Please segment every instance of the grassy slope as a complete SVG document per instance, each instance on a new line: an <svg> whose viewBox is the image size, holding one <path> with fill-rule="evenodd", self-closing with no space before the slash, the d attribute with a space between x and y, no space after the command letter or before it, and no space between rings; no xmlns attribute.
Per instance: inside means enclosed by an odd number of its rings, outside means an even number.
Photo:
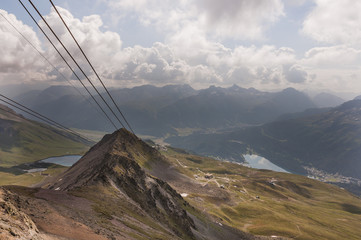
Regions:
<svg viewBox="0 0 361 240"><path fill-rule="evenodd" d="M38 183L43 181L47 178L57 175L61 173L67 169L67 167L53 166L55 167L51 167L44 171L40 172L30 173L26 173L18 175L12 174L13 173L0 172L0 186L7 185L29 186L31 186Z"/></svg>
<svg viewBox="0 0 361 240"><path fill-rule="evenodd" d="M187 193L186 200L200 211L194 209L190 212L202 219L208 213L214 221L234 227L254 234L270 236L275 235L288 237L296 239L358 239L361 225L361 200L348 192L335 186L316 181L302 176L248 168L235 164L188 154L168 147L168 151L161 152L168 158L168 160L178 171L192 179L196 188L189 185L183 187L175 182L168 181L179 193ZM154 223L150 219L126 204L119 204L108 197L115 193L99 188L89 189L85 192L77 192L73 194L97 201L93 208L99 215L98 223L108 227L111 220L109 216L125 213L132 217L120 219L121 223L127 226L126 235L131 236L136 239L143 239L150 236L157 236L160 240L169 237L166 230ZM153 165L146 160L148 156L140 156L137 160L144 166ZM212 173L213 179L204 178L206 173ZM17 184L28 183L28 179L24 179ZM141 230L146 226L150 226L147 231ZM204 186L205 191L197 191ZM224 185L224 189L219 186Z"/></svg>
<svg viewBox="0 0 361 240"><path fill-rule="evenodd" d="M299 239L358 239L361 225L361 200L348 192L337 187L310 179L302 176L284 173L279 173L266 170L257 170L244 167L236 164L224 162L192 155L187 155L170 149L164 153L168 158L183 174L187 175L199 183L219 191L219 185L224 185L224 193L216 197L209 193L203 193L199 191L194 191L190 188L175 187L177 191L189 194L186 198L192 205L213 215L216 221L230 225L238 229L261 235L276 235ZM204 173L212 173L214 178L210 180L204 178ZM274 185L269 182L274 179Z"/></svg>
<svg viewBox="0 0 361 240"><path fill-rule="evenodd" d="M11 114L7 111L13 111L0 104L0 185L13 185L30 186L43 180L48 177L39 173L27 173L19 174L19 171L10 167L25 163L29 163L49 157L54 156L58 156L72 154L82 154L90 148L74 136L51 127L34 121L25 120L18 115ZM52 176L62 172L65 168L54 167L42 172Z"/></svg>
<svg viewBox="0 0 361 240"><path fill-rule="evenodd" d="M25 119L18 118L11 115L2 113L0 116L2 123L6 122L4 129L11 129L12 133L7 136L5 132L0 139L0 167L9 167L28 162L31 162L53 156L58 156L72 154L83 154L89 147L72 136L62 132L58 130L37 122L24 120Z"/></svg>

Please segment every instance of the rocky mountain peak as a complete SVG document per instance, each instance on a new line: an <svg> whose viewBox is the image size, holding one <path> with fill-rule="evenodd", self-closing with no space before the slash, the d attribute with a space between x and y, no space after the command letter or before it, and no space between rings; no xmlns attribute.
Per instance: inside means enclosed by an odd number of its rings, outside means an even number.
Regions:
<svg viewBox="0 0 361 240"><path fill-rule="evenodd" d="M80 160L64 173L53 181L47 188L59 191L76 191L81 188L100 185L115 190L121 195L134 202L155 219L167 225L173 230L176 235L181 236L185 235L194 238L191 229L194 225L193 221L181 207L188 204L174 189L165 182L146 173L141 166L150 166L150 161L162 161L164 157L159 152L148 145L132 133L124 129L121 129L111 134L104 136L102 140L88 151Z"/></svg>

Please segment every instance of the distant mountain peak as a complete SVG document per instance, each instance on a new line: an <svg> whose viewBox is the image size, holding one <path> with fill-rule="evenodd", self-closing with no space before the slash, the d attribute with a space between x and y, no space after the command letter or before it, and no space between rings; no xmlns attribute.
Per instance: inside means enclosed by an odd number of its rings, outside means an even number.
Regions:
<svg viewBox="0 0 361 240"><path fill-rule="evenodd" d="M240 88L237 84L233 84L230 88L229 86L229 89L234 90L238 90Z"/></svg>
<svg viewBox="0 0 361 240"><path fill-rule="evenodd" d="M339 97L329 93L323 92L322 92L318 94L312 99L315 104L319 107L335 107L345 102L345 100Z"/></svg>
<svg viewBox="0 0 361 240"><path fill-rule="evenodd" d="M287 88L281 91L283 93L302 93L294 88L290 87L288 88Z"/></svg>

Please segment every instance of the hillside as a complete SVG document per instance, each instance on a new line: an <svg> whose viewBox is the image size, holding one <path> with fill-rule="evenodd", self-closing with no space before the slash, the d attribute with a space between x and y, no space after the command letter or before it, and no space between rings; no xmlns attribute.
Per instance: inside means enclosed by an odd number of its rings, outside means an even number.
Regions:
<svg viewBox="0 0 361 240"><path fill-rule="evenodd" d="M56 156L70 154L80 154L85 152L89 147L90 142L63 131L35 121L28 120L17 114L11 109L3 105L0 105L0 167L9 167L28 162L31 162L52 156Z"/></svg>
<svg viewBox="0 0 361 240"><path fill-rule="evenodd" d="M18 205L29 216L33 216L32 219L43 234L51 234L57 237L63 237L73 239L250 239L256 238L231 227L221 226L211 221L208 217L191 206L170 185L146 171L142 166L150 168L152 164L167 164L166 158L157 151L126 130L122 129L104 137L99 143L94 146L75 164L62 174L46 183L42 183L43 189L35 189L16 187L10 187L6 188L8 198L18 201ZM80 226L74 229L73 225Z"/></svg>
<svg viewBox="0 0 361 240"><path fill-rule="evenodd" d="M168 140L177 146L192 150L202 154L242 160L242 154L249 152L253 152L265 157L281 167L297 173L307 174L303 166L313 167L334 174L339 173L346 176L361 178L361 174L359 170L361 167L361 100L353 100L343 104L326 112L304 117L273 122L259 127L246 128L238 131L222 134L192 136L187 138L179 139L174 138Z"/></svg>
<svg viewBox="0 0 361 240"><path fill-rule="evenodd" d="M6 199L15 213L21 212L22 218L5 230L5 234L9 231L27 236L31 234L42 239L79 239L249 239L358 239L361 219L361 203L360 199L337 187L297 175L252 169L235 164L189 154L179 149L155 145L151 147L132 134L124 130L119 130L111 135L107 135L84 155L82 159L62 174L43 184L43 188L3 187L0 191L0 199ZM0 215L6 216L6 206L0 209ZM29 225L35 231L29 231ZM26 226L19 228L25 222Z"/></svg>

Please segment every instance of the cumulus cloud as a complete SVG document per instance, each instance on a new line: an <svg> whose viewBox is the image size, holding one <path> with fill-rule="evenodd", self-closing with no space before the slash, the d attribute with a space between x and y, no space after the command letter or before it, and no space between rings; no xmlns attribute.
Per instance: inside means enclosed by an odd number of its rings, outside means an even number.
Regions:
<svg viewBox="0 0 361 240"><path fill-rule="evenodd" d="M0 80L2 85L7 84L12 84L20 79L25 81L40 80L46 80L47 78L44 74L44 61L40 59L38 54L28 43L3 17L3 16L13 24L38 50L42 51L40 42L32 28L24 24L20 21L12 14L10 14L5 11L0 9L1 16L0 17L0 41L1 45L0 52L0 70L1 78Z"/></svg>
<svg viewBox="0 0 361 240"><path fill-rule="evenodd" d="M293 50L289 48L278 48L268 45L258 48L254 46L248 47L238 47L231 51L228 56L223 57L223 61L227 62L227 80L232 83L240 84L248 87L253 86L263 88L267 87L272 88L277 87L277 85L287 85L287 80L285 77L283 65L293 65L296 61L295 54Z"/></svg>
<svg viewBox="0 0 361 240"><path fill-rule="evenodd" d="M89 58L93 60L91 61L98 66L108 65L107 60L121 50L122 42L119 35L117 33L108 31L103 32L101 29L103 23L99 15L84 16L82 20L73 17L71 13L65 9L58 7L57 8L82 48ZM82 66L86 66L84 57L82 55L77 46L62 23L54 9L52 9L50 13L44 17L51 27L52 27L69 51ZM63 61L50 44L45 40L45 45L52 56L51 60L57 62L60 66ZM46 31L49 36L53 36L51 32L47 28L44 22L40 21L40 24ZM53 37L51 37L58 49L62 49L60 43ZM72 63L66 52L62 50L63 55ZM90 73L90 68L88 67L84 69L88 75ZM81 73L77 72L79 76L84 77Z"/></svg>
<svg viewBox="0 0 361 240"><path fill-rule="evenodd" d="M204 87L211 84L222 85L236 84L252 86L256 84L277 84L285 80L282 67L283 64L292 64L295 60L294 50L287 48L277 48L267 45L260 48L253 46L247 48L241 46L234 49L227 48L220 43L211 41L193 25L189 25L167 39L166 43L157 42L148 48L140 46L122 48L120 37L116 32L101 31L102 23L100 17L96 15L85 17L81 20L73 17L66 9L58 8L74 33L80 44L86 51L100 74L110 82L118 86L144 84L153 84L157 85L187 83L195 86ZM78 59L83 59L79 52L54 12L46 16L47 21L55 28L60 37ZM138 9L139 5L129 5L130 1L126 6ZM88 67L87 73L92 74ZM61 64L57 56L57 61ZM84 65L84 61L79 61Z"/></svg>
<svg viewBox="0 0 361 240"><path fill-rule="evenodd" d="M327 47L320 47L311 49L300 59L292 48L278 47L272 45L254 46L244 46L240 45L233 48L226 47L220 42L209 36L207 25L214 21L213 25L230 23L242 15L240 9L228 9L228 4L234 3L238 7L245 3L248 8L268 8L277 1L250 3L227 1L219 13L214 12L213 6L205 6L205 2L200 1L190 9L186 10L191 0L181 0L176 6L177 11L171 13L178 29L167 36L164 42L156 42L148 47L138 46L124 47L119 33L105 30L102 19L99 15L86 16L81 19L76 18L69 12L62 8L58 8L96 69L107 85L115 87L130 87L142 84L150 84L159 85L188 83L197 88L204 88L210 85L227 86L235 84L245 87L253 87L263 89L269 89L282 88L288 86L303 86L308 83L323 87L329 84L340 85L344 80L349 82L343 86L355 84L354 76L361 76L359 68L360 59L360 51L353 47L342 45ZM39 56L21 40L11 40L14 34L4 28L4 23L0 22L0 40L4 47L0 50L3 56L10 56L1 60L2 80L6 71L11 71L8 76L20 79L25 79L29 76L39 79L54 79L56 75L49 66L45 66L43 61L38 62ZM87 66L86 62L54 11L52 10L45 18L53 27L65 44L82 66ZM69 78L75 78L47 42L41 43L31 28L19 22L37 47L46 49L51 61ZM150 11L155 5L160 4L159 0L139 1L124 1L115 2L117 8L124 8L131 12ZM153 12L154 16L148 17L143 17L143 21L160 26L158 15L163 22L162 14L171 1L166 1L158 12ZM195 20L189 17L200 9L204 10ZM26 74L14 76L19 68L28 70ZM280 13L276 14L268 13L269 19L276 21ZM86 73L96 82L93 74L89 67L85 67ZM236 11L227 17L222 16L228 11ZM23 59L19 62L12 62L11 58ZM216 29L212 33L217 34ZM343 67L338 66L342 62ZM11 54L15 51L17 55ZM174 20L170 20L166 25Z"/></svg>
<svg viewBox="0 0 361 240"><path fill-rule="evenodd" d="M320 42L335 44L348 44L360 46L361 32L360 25L361 27L361 17L360 13L361 9L361 1L345 0L341 1L335 0L316 0L316 5L315 7L306 18L303 24L302 32L314 39Z"/></svg>
<svg viewBox="0 0 361 240"><path fill-rule="evenodd" d="M303 64L309 67L328 68L332 69L337 68L358 68L361 62L361 50L356 49L351 47L348 47L344 45L336 45L338 46L322 47L316 47L309 50L305 53L305 57L302 61L302 65Z"/></svg>
<svg viewBox="0 0 361 240"><path fill-rule="evenodd" d="M308 77L311 78L312 86L325 89L333 88L336 89L345 89L354 90L356 86L360 86L360 82L358 76L361 76L361 68L359 67L361 63L361 50L343 45L336 45L338 46L322 47L316 47L309 50L305 53L304 57L297 62L303 69L307 71Z"/></svg>

